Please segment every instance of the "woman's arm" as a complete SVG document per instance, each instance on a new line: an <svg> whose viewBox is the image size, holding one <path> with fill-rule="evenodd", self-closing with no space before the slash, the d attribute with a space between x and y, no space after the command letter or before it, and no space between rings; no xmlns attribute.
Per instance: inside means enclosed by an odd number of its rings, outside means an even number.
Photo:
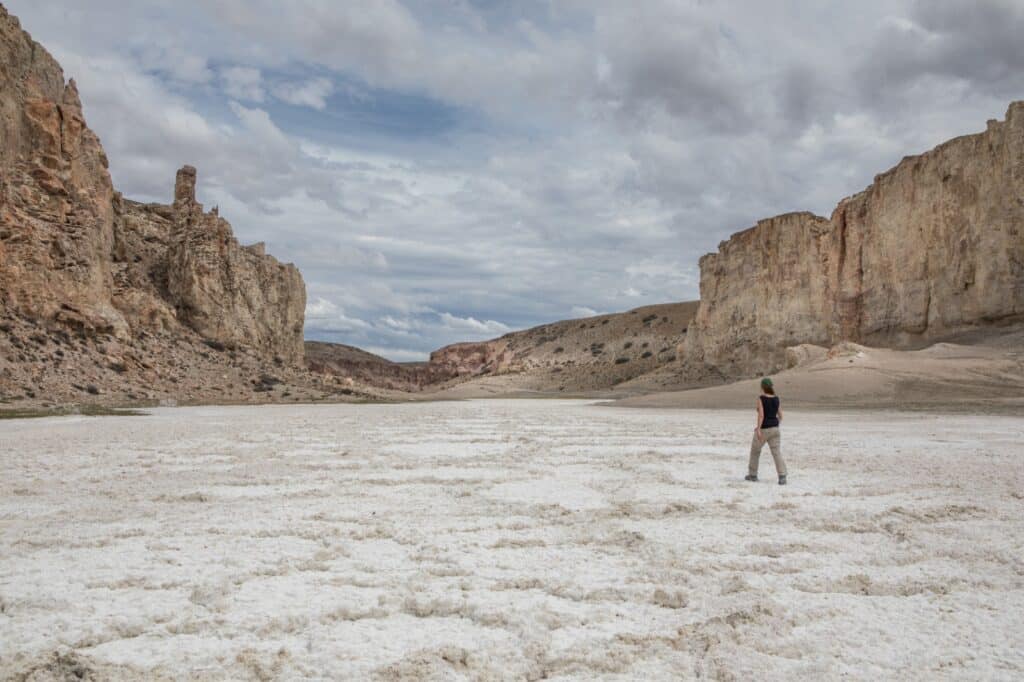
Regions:
<svg viewBox="0 0 1024 682"><path fill-rule="evenodd" d="M780 424L783 418L783 412L781 406L781 400L777 411L777 417L780 422Z"/></svg>
<svg viewBox="0 0 1024 682"><path fill-rule="evenodd" d="M764 419L764 410L762 402L759 398L757 404L757 421L755 427L755 431L759 440L763 440L761 429L761 425Z"/></svg>

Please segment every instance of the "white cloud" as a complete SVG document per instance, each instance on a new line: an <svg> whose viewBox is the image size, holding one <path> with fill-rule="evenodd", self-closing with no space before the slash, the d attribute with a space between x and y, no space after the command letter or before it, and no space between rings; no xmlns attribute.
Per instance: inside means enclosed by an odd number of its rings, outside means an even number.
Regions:
<svg viewBox="0 0 1024 682"><path fill-rule="evenodd" d="M222 69L220 74L225 94L235 99L256 102L263 102L265 98L262 75L260 69L235 66Z"/></svg>
<svg viewBox="0 0 1024 682"><path fill-rule="evenodd" d="M169 43L164 39L158 39L141 47L136 54L139 66L146 71L159 73L179 85L186 86L205 85L214 80L214 72L209 66L207 58L203 55L188 51L181 45Z"/></svg>
<svg viewBox="0 0 1024 682"><path fill-rule="evenodd" d="M570 310L569 318L579 318L592 317L602 314L597 311L586 306L573 306Z"/></svg>
<svg viewBox="0 0 1024 682"><path fill-rule="evenodd" d="M386 358L394 362L422 362L429 359L429 353L425 351L419 350L389 347L371 346L367 346L362 348L369 352Z"/></svg>
<svg viewBox="0 0 1024 682"><path fill-rule="evenodd" d="M231 102L230 107L244 127L244 133L251 136L251 141L260 147L286 151L290 153L297 151L298 147L295 142L282 132L274 123L269 115L265 110L257 108L248 108L236 102Z"/></svg>
<svg viewBox="0 0 1024 682"><path fill-rule="evenodd" d="M447 312L442 312L439 316L443 324L450 329L455 330L470 332L474 334L497 335L506 333L512 330L508 326L500 322L493 320L489 320L481 321L471 317L460 318Z"/></svg>
<svg viewBox="0 0 1024 682"><path fill-rule="evenodd" d="M346 315L344 311L332 302L322 298L318 298L311 302L307 302L306 313L307 326L323 332L338 333L348 333L360 331L366 331L372 329L372 325L364 320Z"/></svg>
<svg viewBox="0 0 1024 682"><path fill-rule="evenodd" d="M306 318L311 320L326 319L335 316L339 313L339 308L332 301L319 297L314 300L307 301L305 312Z"/></svg>
<svg viewBox="0 0 1024 682"><path fill-rule="evenodd" d="M394 329L402 331L410 331L415 328L416 325L408 319L397 319L389 315L387 315L380 320L383 324Z"/></svg>
<svg viewBox="0 0 1024 682"><path fill-rule="evenodd" d="M334 91L334 87L331 81L326 78L318 77L297 83L281 82L274 85L272 91L275 97L287 103L297 106L304 106L323 111L327 104L327 99Z"/></svg>

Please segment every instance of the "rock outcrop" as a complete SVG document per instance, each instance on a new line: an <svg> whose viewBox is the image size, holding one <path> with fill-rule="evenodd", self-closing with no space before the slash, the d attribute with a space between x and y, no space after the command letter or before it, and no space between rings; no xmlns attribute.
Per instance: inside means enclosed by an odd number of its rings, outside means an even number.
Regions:
<svg viewBox="0 0 1024 682"><path fill-rule="evenodd" d="M85 125L75 81L65 82L61 68L51 55L21 30L17 20L0 5L0 298L6 307L29 316L125 337L129 333L125 319L110 303L110 254L113 243L113 191L104 153L96 136Z"/></svg>
<svg viewBox="0 0 1024 682"><path fill-rule="evenodd" d="M985 132L953 139L922 155L908 157L862 192L841 201L829 219L798 212L765 220L719 244L718 252L701 258L701 304L686 340L683 362L731 378L775 371L787 365L786 348L804 343L830 347L843 340L896 348L915 348L976 327L1016 321L1024 317L1024 101L1011 104L1004 122L990 121Z"/></svg>
<svg viewBox="0 0 1024 682"><path fill-rule="evenodd" d="M113 188L101 142L85 123L75 81L65 82L60 65L0 6L0 316L17 316L47 329L61 329L83 335L109 337L126 344L144 334L174 336L189 333L226 348L242 347L279 364L302 365L305 286L297 269L264 254L262 243L245 248L234 238L230 225L214 211L206 212L195 199L196 169L187 166L179 171L172 205L142 204L122 198Z"/></svg>
<svg viewBox="0 0 1024 682"><path fill-rule="evenodd" d="M473 376L482 374L499 373L512 370L515 353L509 346L509 338L504 337L493 340L478 342L462 342L448 345L431 353L429 364L436 367L445 368L453 377ZM518 364L515 369L523 369Z"/></svg>
<svg viewBox="0 0 1024 682"><path fill-rule="evenodd" d="M182 322L204 336L232 346L251 346L270 356L276 356L291 364L301 363L303 358L303 327L306 298L304 283L295 265L284 265L264 253L263 243L242 247L233 236L231 226L215 212L205 213L195 199L196 170L188 165L178 172L173 209L173 244L168 254L167 289Z"/></svg>

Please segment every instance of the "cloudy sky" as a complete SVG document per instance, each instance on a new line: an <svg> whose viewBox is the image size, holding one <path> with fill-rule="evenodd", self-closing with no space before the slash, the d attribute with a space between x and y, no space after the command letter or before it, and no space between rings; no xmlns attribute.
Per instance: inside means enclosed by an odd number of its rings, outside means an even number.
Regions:
<svg viewBox="0 0 1024 682"><path fill-rule="evenodd" d="M79 83L88 121L104 142L116 186L132 199L170 201L175 169L186 162L199 168L199 199L229 219L242 242L267 241L269 252L300 267L308 284L307 338L352 343L397 360L421 359L430 350L453 341L485 338L547 321L698 297L698 257L759 218L797 209L828 214L839 199L864 188L876 173L958 134L981 131L989 118L1003 118L1008 102L1024 97L1024 0L772 0L338 0L89 0L3 0Z"/></svg>

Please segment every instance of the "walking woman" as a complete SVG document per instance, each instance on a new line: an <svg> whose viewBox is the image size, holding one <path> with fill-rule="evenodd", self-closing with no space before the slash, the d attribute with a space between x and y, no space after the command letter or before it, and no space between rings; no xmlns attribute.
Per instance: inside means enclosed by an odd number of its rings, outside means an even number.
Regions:
<svg viewBox="0 0 1024 682"><path fill-rule="evenodd" d="M781 438L779 428L783 415L779 398L775 393L772 380L766 377L760 383L762 391L757 404L757 421L751 446L748 469L747 481L757 481L760 453L766 441L769 445L777 472L779 485L787 485L787 471L781 450Z"/></svg>

